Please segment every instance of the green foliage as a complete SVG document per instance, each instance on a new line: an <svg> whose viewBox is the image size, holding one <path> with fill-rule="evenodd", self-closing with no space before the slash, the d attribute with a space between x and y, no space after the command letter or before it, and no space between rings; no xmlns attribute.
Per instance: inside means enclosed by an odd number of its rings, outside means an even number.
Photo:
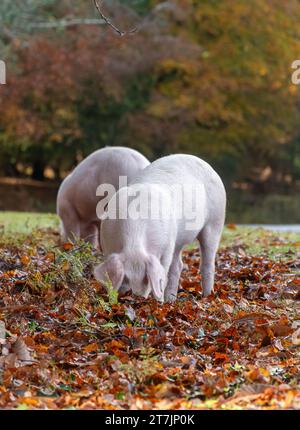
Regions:
<svg viewBox="0 0 300 430"><path fill-rule="evenodd" d="M25 36L33 31L32 23L43 20L48 20L53 14L59 3L58 0L17 0L13 1L7 0L2 0L0 4L0 54L8 55L8 49L9 43Z"/></svg>
<svg viewBox="0 0 300 430"><path fill-rule="evenodd" d="M294 195L280 195L278 194L258 195L251 193L243 193L231 191L228 205L227 218L229 222L236 222L242 224L264 223L281 224L289 223L294 224L299 224L300 220L300 199Z"/></svg>
<svg viewBox="0 0 300 430"><path fill-rule="evenodd" d="M78 288L88 288L89 282L86 275L89 274L94 264L98 261L96 256L92 252L91 245L79 239L71 250L65 251L58 248L55 249L53 262L50 266L50 270L43 274L38 270L33 267L33 269L27 282L32 289L43 290L54 287L57 285L65 285L66 283L70 283Z"/></svg>
<svg viewBox="0 0 300 430"><path fill-rule="evenodd" d="M143 16L144 15L151 9L151 0L120 0L120 3L131 8L137 12L139 14Z"/></svg>
<svg viewBox="0 0 300 430"><path fill-rule="evenodd" d="M114 289L111 281L108 276L107 279L105 283L104 282L104 286L107 292L108 297L108 301L111 306L114 305L118 304L118 291Z"/></svg>

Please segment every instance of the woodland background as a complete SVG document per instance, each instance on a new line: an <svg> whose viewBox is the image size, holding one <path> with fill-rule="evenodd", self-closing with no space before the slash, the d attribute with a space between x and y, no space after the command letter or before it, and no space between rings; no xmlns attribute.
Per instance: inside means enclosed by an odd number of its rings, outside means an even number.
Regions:
<svg viewBox="0 0 300 430"><path fill-rule="evenodd" d="M300 57L300 0L178 0L166 1L142 0L100 2L103 13L126 34L122 37L102 20L92 0L0 0L0 59L7 63L7 85L0 85L0 409L148 409L152 410L239 409L300 409L300 218L300 87L292 84L292 62ZM202 299L199 249L192 244L183 250L183 267L176 303L160 305L154 299L118 295L109 282L101 284L93 278L93 269L104 257L85 242L59 244L59 220L55 214L38 212L54 211L57 189L62 179L87 154L106 145L126 145L138 149L151 159L173 152L191 152L210 162L225 181L228 197L228 216L217 256L214 293ZM236 225L252 223L299 223L290 232Z"/></svg>
<svg viewBox="0 0 300 430"><path fill-rule="evenodd" d="M300 2L276 0L174 0L170 1L142 0L105 1L102 6L104 12L118 28L125 31L137 28L135 32L121 37L103 22L92 1L74 0L2 0L0 4L0 57L7 63L7 85L0 86L0 209L54 211L57 185L81 159L94 150L107 145L125 145L138 149L152 160L172 152L187 152L200 156L212 164L224 180L229 194L229 222L299 222L300 144L300 89L291 82L291 63L300 56Z"/></svg>

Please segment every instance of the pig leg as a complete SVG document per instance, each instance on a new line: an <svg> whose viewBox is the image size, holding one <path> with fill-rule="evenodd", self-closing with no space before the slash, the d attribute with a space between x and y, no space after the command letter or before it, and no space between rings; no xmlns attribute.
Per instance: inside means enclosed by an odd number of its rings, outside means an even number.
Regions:
<svg viewBox="0 0 300 430"><path fill-rule="evenodd" d="M207 296L212 292L214 284L215 264L215 259L221 236L223 227L223 223L219 223L207 224L201 231L198 236L201 252L201 267L200 267L202 278L203 297Z"/></svg>
<svg viewBox="0 0 300 430"><path fill-rule="evenodd" d="M93 222L87 223L81 222L80 227L80 238L87 242L91 244L93 248L99 248L99 232L97 223Z"/></svg>
<svg viewBox="0 0 300 430"><path fill-rule="evenodd" d="M99 250L102 254L103 252L101 242L101 222L100 219L97 223L97 230L98 228L97 236L99 248Z"/></svg>
<svg viewBox="0 0 300 430"><path fill-rule="evenodd" d="M177 252L175 252L173 258L168 274L168 282L165 291L164 297L164 301L167 302L171 303L175 301L177 296L177 291L178 291L180 275L183 267L183 265L181 257L181 251Z"/></svg>
<svg viewBox="0 0 300 430"><path fill-rule="evenodd" d="M67 212L61 216L61 239L62 243L75 240L75 238L80 236L80 221L75 211L69 208Z"/></svg>

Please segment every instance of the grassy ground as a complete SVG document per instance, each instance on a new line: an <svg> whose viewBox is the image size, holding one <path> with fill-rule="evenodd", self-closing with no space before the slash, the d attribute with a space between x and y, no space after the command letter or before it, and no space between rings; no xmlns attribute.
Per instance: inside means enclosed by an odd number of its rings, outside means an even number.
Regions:
<svg viewBox="0 0 300 430"><path fill-rule="evenodd" d="M264 254L271 258L277 258L281 259L288 258L292 255L298 255L300 243L300 233L288 232L274 232L262 228L240 227L236 227L233 225L229 225L225 227L222 238L221 246L228 247L230 246L243 248L249 255L257 255Z"/></svg>
<svg viewBox="0 0 300 430"><path fill-rule="evenodd" d="M267 232L261 229L241 228L231 225L225 227L216 265L215 293L206 299L201 298L201 278L198 270L200 257L194 245L184 251L184 265L178 298L175 304L160 305L152 299L144 300L130 296L118 297L109 284L102 286L93 279L92 269L102 257L81 241L75 245L58 246L58 220L54 215L17 213L0 213L0 338L0 408L32 409L92 409L96 408L121 409L273 409L300 408L300 317L299 234Z"/></svg>
<svg viewBox="0 0 300 430"><path fill-rule="evenodd" d="M224 230L221 243L221 246L225 246L245 247L250 255L258 254L262 252L267 253L271 257L284 257L297 252L297 245L300 246L300 233L282 232L277 234L263 229L256 229L244 227L240 227L230 224ZM55 214L51 214L23 212L0 212L0 230L4 238L8 239L12 241L21 237L28 236L34 232L37 233L41 229L45 231L50 230L58 231L59 227L59 219ZM197 246L196 243L189 248Z"/></svg>
<svg viewBox="0 0 300 430"><path fill-rule="evenodd" d="M5 235L20 234L29 234L33 231L37 229L44 228L42 229L50 228L57 229L59 224L57 216L53 214L36 213L24 212L0 212L0 227L2 231Z"/></svg>

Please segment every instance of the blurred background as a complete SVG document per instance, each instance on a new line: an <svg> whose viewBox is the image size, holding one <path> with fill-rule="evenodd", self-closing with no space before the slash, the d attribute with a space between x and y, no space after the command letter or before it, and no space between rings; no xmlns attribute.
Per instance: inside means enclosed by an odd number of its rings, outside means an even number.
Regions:
<svg viewBox="0 0 300 430"><path fill-rule="evenodd" d="M7 85L0 85L0 210L37 211L55 211L56 192L62 179L89 153L107 145L125 145L139 150L151 160L170 153L183 152L197 155L209 162L223 178L228 192L228 222L249 223L300 223L300 87L291 83L291 63L300 57L300 0L173 0L169 1L147 0L107 0L101 3L102 12L120 29L125 31L137 28L136 32L121 37L102 20L92 0L0 0L0 58L7 64Z"/></svg>

